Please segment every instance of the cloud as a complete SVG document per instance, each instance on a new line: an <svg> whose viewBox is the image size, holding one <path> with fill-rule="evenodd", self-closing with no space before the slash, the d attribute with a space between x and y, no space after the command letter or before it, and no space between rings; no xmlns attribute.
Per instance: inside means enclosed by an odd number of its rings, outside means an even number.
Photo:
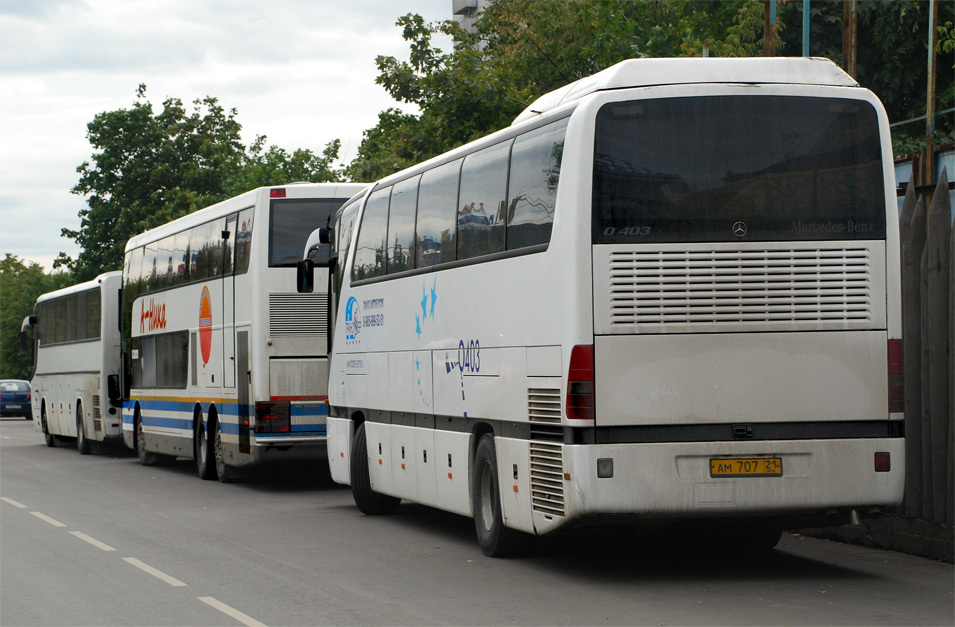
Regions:
<svg viewBox="0 0 955 627"><path fill-rule="evenodd" d="M451 0L348 0L273 0L267 3L249 0L3 0L0 5L0 138L0 254L11 253L49 268L60 250L74 256L79 252L74 243L59 236L62 228L78 229L83 199L69 192L78 179L76 168L93 154L86 138L86 126L96 114L132 106L139 83L147 84L147 98L158 108L166 97L176 97L187 103L213 95L225 109L237 109L244 143L260 135L289 151L304 147L319 153L332 139L342 139L342 159L351 160L365 130L375 125L378 112L396 105L376 82L376 55L407 56L408 47L394 23L400 15L415 11L430 21L451 19Z"/></svg>

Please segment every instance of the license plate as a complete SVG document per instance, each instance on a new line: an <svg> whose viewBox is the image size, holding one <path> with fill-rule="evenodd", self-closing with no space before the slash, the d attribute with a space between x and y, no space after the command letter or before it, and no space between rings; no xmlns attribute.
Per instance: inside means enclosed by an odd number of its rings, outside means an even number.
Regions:
<svg viewBox="0 0 955 627"><path fill-rule="evenodd" d="M22 407L22 405L18 404L8 404L7 407L9 409L21 409Z"/></svg>
<svg viewBox="0 0 955 627"><path fill-rule="evenodd" d="M769 477L782 476L782 458L771 457L773 458L710 458L710 477Z"/></svg>

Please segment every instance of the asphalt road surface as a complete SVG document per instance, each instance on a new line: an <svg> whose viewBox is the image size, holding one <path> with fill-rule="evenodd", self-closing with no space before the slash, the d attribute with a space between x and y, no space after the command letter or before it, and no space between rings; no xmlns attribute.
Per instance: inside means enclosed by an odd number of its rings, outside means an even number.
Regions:
<svg viewBox="0 0 955 627"><path fill-rule="evenodd" d="M953 625L953 565L900 554L785 534L777 549L759 558L689 548L682 537L612 533L542 538L525 557L504 560L484 557L475 540L472 520L412 504L403 504L395 515L368 518L356 510L349 490L330 482L324 461L268 464L234 485L199 480L189 460L146 468L120 443L94 445L92 456L80 456L70 443L49 449L27 420L0 419L0 625L692 625Z"/></svg>

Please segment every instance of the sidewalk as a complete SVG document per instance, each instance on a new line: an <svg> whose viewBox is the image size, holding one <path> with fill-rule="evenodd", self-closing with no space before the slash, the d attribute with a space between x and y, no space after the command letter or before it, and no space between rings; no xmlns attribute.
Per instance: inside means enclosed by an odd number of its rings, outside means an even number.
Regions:
<svg viewBox="0 0 955 627"><path fill-rule="evenodd" d="M935 560L953 563L953 553L955 553L955 529L952 525L931 522L919 519L911 519L888 515L875 520L863 520L860 525L845 525L838 527L799 530L803 535L871 547L892 550Z"/></svg>

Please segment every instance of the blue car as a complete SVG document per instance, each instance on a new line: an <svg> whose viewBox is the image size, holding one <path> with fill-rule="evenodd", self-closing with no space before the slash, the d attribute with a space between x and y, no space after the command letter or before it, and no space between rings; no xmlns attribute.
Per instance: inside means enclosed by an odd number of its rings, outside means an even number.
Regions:
<svg viewBox="0 0 955 627"><path fill-rule="evenodd" d="M0 416L21 416L28 420L32 420L31 397L31 387L29 382L21 380L0 380Z"/></svg>

